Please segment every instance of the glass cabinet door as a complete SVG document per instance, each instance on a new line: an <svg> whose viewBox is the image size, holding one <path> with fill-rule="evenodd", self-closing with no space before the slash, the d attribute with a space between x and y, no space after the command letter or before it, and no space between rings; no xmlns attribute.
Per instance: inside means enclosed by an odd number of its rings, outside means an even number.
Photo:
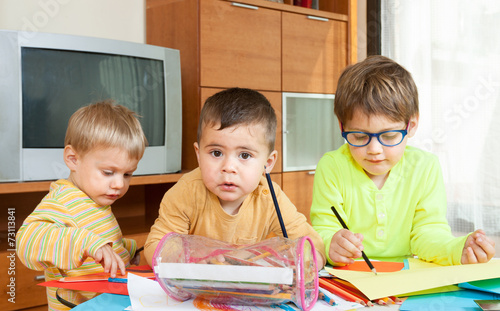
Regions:
<svg viewBox="0 0 500 311"><path fill-rule="evenodd" d="M337 149L344 143L340 130L337 118L334 113L334 95L330 94L283 93L282 121L283 131L283 172L290 171L314 170L319 160L325 152Z"/></svg>

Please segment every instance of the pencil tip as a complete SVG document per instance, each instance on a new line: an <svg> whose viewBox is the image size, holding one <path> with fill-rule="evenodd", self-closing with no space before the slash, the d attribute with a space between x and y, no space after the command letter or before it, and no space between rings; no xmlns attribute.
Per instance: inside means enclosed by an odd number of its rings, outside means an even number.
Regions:
<svg viewBox="0 0 500 311"><path fill-rule="evenodd" d="M376 276L377 274L378 276L376 269L374 268L372 270Z"/></svg>

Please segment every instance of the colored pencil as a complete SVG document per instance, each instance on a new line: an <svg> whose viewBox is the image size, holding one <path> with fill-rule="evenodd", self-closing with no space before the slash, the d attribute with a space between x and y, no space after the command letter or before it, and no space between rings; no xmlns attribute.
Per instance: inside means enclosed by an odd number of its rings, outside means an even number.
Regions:
<svg viewBox="0 0 500 311"><path fill-rule="evenodd" d="M342 298L349 301L358 303L365 302L366 304L366 301L365 301L359 297L356 297L356 296L333 284L328 282L322 278L319 278L319 286Z"/></svg>
<svg viewBox="0 0 500 311"><path fill-rule="evenodd" d="M319 289L319 293L318 298L325 301L328 304L333 306L337 304L334 299L330 297L326 294L327 290L320 288Z"/></svg>
<svg viewBox="0 0 500 311"><path fill-rule="evenodd" d="M337 287L342 290L357 298L357 299L366 303L370 300L365 295L349 282L336 278L332 279L328 278L322 278L324 283L325 281L329 283L333 286Z"/></svg>
<svg viewBox="0 0 500 311"><path fill-rule="evenodd" d="M288 239L288 237L285 226L283 220L278 203L270 175L268 172L265 173L267 182L268 183L271 194L276 211L281 228L284 237Z"/></svg>
<svg viewBox="0 0 500 311"><path fill-rule="evenodd" d="M253 262L254 262L261 259L265 258L271 255L273 255L269 252L266 252L262 253L253 257L249 258L248 261ZM291 247L291 245L289 244L285 244L278 247L277 251L280 251L285 250Z"/></svg>
<svg viewBox="0 0 500 311"><path fill-rule="evenodd" d="M331 206L331 208L336 217L337 217L343 228L349 230L349 229L343 220L340 215L337 211L334 206ZM372 271L373 271L376 276L377 274L376 270L375 268L369 259L364 252L363 250L361 253L364 260Z"/></svg>
<svg viewBox="0 0 500 311"><path fill-rule="evenodd" d="M325 281L332 283L332 284L337 286L351 294L366 302L369 300L362 292L350 283L344 280L336 278L332 279L328 278L324 278Z"/></svg>

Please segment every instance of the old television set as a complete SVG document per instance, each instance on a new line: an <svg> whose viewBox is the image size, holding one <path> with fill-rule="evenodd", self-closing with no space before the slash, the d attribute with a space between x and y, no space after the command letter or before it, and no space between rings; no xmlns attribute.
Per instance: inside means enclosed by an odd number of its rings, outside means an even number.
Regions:
<svg viewBox="0 0 500 311"><path fill-rule="evenodd" d="M63 161L64 138L69 117L79 108L94 102L111 99L137 113L149 143L134 175L173 173L181 170L181 88L180 55L178 50L144 44L106 39L57 34L15 31L0 31L0 182L43 180L51 180L69 177L69 171Z"/></svg>

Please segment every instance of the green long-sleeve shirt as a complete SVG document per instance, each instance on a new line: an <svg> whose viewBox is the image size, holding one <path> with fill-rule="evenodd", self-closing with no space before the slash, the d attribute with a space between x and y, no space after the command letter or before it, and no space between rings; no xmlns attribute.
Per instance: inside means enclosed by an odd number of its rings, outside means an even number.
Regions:
<svg viewBox="0 0 500 311"><path fill-rule="evenodd" d="M315 174L311 212L311 219L314 229L320 234L325 244L328 261L332 263L328 255L332 235L342 228L332 211L331 206L335 206L351 231L364 234L364 251L370 258L384 260L400 260L405 257L416 255L421 259L444 265L460 264L462 251L467 237L454 238L446 218L446 194L439 162L436 156L416 148L407 146L402 158L392 169L383 187L379 190L373 182L351 156L348 145L346 144L337 150L326 153L319 162Z"/></svg>

